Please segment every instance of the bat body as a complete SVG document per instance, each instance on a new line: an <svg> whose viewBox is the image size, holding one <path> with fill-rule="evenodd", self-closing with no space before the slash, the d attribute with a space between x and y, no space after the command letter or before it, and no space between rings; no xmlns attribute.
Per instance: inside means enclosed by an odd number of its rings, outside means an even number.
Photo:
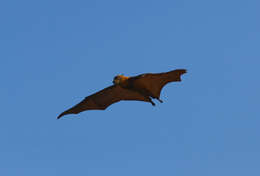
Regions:
<svg viewBox="0 0 260 176"><path fill-rule="evenodd" d="M106 88L87 97L82 101L73 107L67 110L62 113L57 117L58 119L65 115L70 114L77 114L83 111L90 110L104 110L112 104L122 100L132 100L148 102L154 106L155 104L152 100L152 98L156 99L161 102L160 95L162 89L167 83L172 82L176 82L181 81L181 75L187 72L185 69L179 69L168 72L160 73L147 73L132 77L128 77L121 75L114 76L113 85Z"/></svg>

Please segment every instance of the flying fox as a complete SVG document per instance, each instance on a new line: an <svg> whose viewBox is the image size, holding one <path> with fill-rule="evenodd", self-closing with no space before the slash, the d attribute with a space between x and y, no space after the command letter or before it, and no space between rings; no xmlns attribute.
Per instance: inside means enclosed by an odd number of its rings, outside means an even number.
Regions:
<svg viewBox="0 0 260 176"><path fill-rule="evenodd" d="M90 110L105 110L109 106L114 103L118 102L122 100L129 100L142 101L150 103L155 107L155 103L151 99L157 99L160 103L164 102L160 98L160 94L162 89L167 83L174 82L181 82L181 76L187 72L186 69L177 69L168 72L156 73L147 73L131 77L129 77L122 75L118 75L114 77L113 81L113 85L110 86L87 97L79 103L67 110L61 113L57 118L58 119L65 115L70 114L77 114L83 111Z"/></svg>

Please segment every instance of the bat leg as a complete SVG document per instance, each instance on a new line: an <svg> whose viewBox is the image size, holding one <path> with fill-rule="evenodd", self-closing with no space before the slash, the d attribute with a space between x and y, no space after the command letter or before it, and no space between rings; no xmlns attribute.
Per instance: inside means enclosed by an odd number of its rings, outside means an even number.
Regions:
<svg viewBox="0 0 260 176"><path fill-rule="evenodd" d="M150 103L154 106L155 106L155 104L151 99Z"/></svg>
<svg viewBox="0 0 260 176"><path fill-rule="evenodd" d="M149 101L154 107L156 105L149 96Z"/></svg>
<svg viewBox="0 0 260 176"><path fill-rule="evenodd" d="M163 103L163 101L159 98L155 98L161 103Z"/></svg>

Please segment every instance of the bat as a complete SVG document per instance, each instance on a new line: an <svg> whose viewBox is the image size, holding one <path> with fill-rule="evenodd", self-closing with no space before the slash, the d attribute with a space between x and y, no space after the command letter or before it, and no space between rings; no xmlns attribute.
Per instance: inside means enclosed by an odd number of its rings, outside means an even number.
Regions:
<svg viewBox="0 0 260 176"><path fill-rule="evenodd" d="M113 81L113 85L108 87L89 96L88 96L82 101L71 108L61 113L57 118L58 119L65 115L70 114L77 114L83 111L90 110L105 110L109 106L114 103L118 102L122 100L131 100L148 102L155 106L155 104L152 100L152 98L157 100L162 103L163 102L160 98L160 94L163 87L168 83L173 82L177 82L181 81L181 75L186 73L186 69L179 69L171 71L160 73L150 73L142 74L137 76L129 77L122 75L118 75L114 77Z"/></svg>

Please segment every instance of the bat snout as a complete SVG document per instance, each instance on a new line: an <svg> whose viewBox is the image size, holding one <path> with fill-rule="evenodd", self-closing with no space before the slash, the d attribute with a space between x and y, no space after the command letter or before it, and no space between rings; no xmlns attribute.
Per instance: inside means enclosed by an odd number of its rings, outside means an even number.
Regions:
<svg viewBox="0 0 260 176"><path fill-rule="evenodd" d="M120 83L120 80L116 79L114 79L113 81L113 85L114 83L115 85Z"/></svg>

